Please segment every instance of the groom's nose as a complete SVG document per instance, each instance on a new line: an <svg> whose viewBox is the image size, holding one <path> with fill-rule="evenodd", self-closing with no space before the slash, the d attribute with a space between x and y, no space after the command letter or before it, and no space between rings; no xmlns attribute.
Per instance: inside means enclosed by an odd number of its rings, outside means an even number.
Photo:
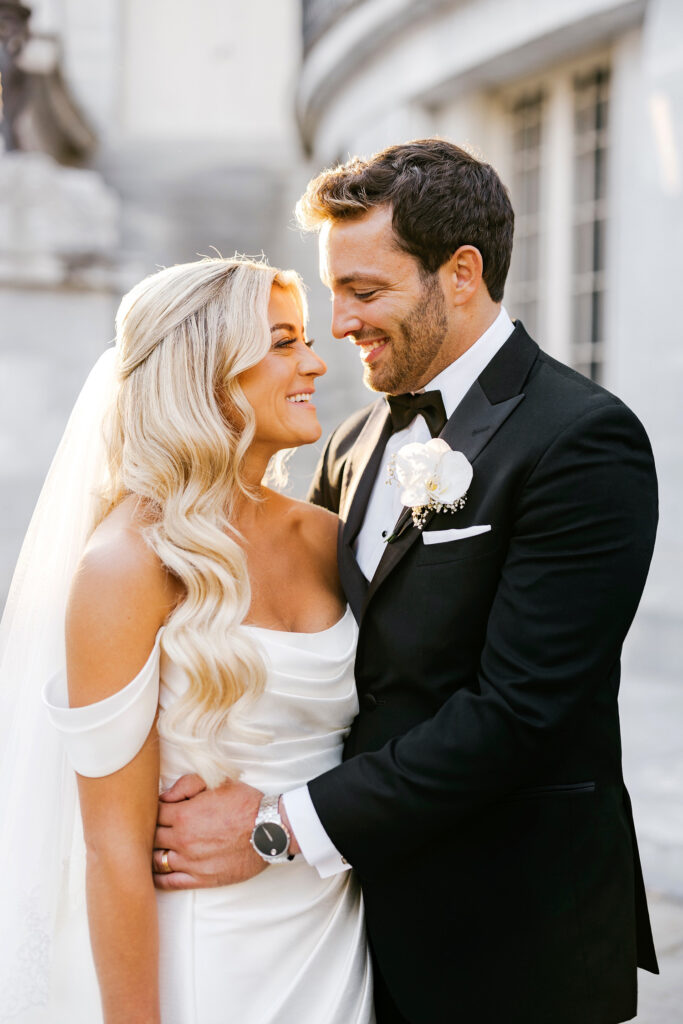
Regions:
<svg viewBox="0 0 683 1024"><path fill-rule="evenodd" d="M334 337L340 339L358 333L362 330L364 322L358 314L356 301L341 297L333 297L331 330Z"/></svg>

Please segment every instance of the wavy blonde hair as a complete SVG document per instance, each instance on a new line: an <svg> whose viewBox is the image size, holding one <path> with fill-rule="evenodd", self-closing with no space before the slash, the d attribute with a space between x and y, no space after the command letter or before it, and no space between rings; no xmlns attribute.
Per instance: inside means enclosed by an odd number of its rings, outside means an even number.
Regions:
<svg viewBox="0 0 683 1024"><path fill-rule="evenodd" d="M168 617L161 648L186 673L190 684L185 694L159 716L159 734L184 748L197 771L211 787L231 773L220 751L218 735L227 713L239 699L256 697L264 687L266 668L258 647L241 625L249 609L251 596L245 556L230 522L239 497L258 500L243 478L243 462L254 435L255 417L239 383L239 375L265 357L271 345L267 308L274 283L294 293L305 320L307 312L302 283L297 274L242 257L232 259L212 258L167 268L144 279L123 298L116 317L119 386L109 422L107 440L110 481L104 494L100 519L130 494L137 495L151 512L151 525L144 527L144 537L166 567L183 583L187 597Z"/></svg>

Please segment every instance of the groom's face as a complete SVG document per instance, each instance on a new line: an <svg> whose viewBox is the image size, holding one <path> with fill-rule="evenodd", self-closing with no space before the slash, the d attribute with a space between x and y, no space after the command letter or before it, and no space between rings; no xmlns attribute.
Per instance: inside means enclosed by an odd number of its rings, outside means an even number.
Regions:
<svg viewBox="0 0 683 1024"><path fill-rule="evenodd" d="M333 303L332 332L336 338L350 340L358 349L363 368L365 382L372 390L395 394L418 390L432 379L442 368L444 344L449 328L447 309L439 273L425 277L417 260L399 248L392 226L392 212L389 206L376 208L355 219L328 223L321 232L320 247L321 278L331 291Z"/></svg>

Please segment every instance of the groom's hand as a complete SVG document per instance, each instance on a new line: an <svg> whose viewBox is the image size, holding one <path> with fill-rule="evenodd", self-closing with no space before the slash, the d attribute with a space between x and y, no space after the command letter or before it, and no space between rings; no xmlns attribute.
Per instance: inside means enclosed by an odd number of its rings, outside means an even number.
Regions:
<svg viewBox="0 0 683 1024"><path fill-rule="evenodd" d="M249 843L262 793L244 783L229 781L211 791L197 775L181 777L160 799L153 857L154 882L158 889L169 890L213 887L247 880L262 871L267 865Z"/></svg>

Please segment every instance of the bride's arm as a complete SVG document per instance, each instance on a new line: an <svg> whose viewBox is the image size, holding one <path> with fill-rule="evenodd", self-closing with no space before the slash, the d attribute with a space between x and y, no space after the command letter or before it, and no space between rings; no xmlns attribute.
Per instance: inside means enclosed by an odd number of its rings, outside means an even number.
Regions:
<svg viewBox="0 0 683 1024"><path fill-rule="evenodd" d="M160 1019L158 985L158 939L156 905L151 869L158 791L159 763L156 727L152 728L140 752L123 768L102 778L77 777L87 853L87 893L90 933L106 1024L158 1024ZM86 554L73 583L67 615L67 674L71 707L88 705L111 696L135 678L146 663L169 608L165 575L141 540L128 534L97 545Z"/></svg>

